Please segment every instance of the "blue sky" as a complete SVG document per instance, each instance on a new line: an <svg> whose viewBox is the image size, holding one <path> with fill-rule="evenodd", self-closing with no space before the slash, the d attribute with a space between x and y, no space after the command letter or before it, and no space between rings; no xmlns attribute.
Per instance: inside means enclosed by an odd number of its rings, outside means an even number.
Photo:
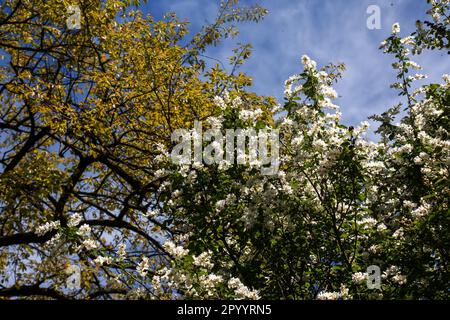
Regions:
<svg viewBox="0 0 450 320"><path fill-rule="evenodd" d="M336 103L341 107L344 123L356 125L374 113L380 113L400 101L396 91L388 87L395 81L395 72L391 69L392 57L383 53L378 49L381 41L390 35L393 22L399 22L401 26L401 36L408 36L414 29L416 19L425 19L425 13L429 7L425 0L243 0L241 4L258 3L269 10L269 14L259 23L247 23L239 25L240 33L237 39L226 41L219 47L209 50L208 55L225 63L238 42L253 44L253 54L242 70L254 78L254 90L260 94L272 95L282 101L284 79L301 70L300 58L304 53L317 61L319 66L332 62L342 62L346 64L347 70L341 80L335 87L340 96ZM160 19L162 14L172 10L182 19L190 20L192 33L198 30L203 24L213 21L218 9L219 0L150 0L140 9ZM412 58L424 67L423 72L430 77L421 81L425 83L440 81L441 75L450 72L450 58L445 52L427 52L421 56ZM369 5L378 5L381 10L381 30L371 30L367 28L366 21L369 16L366 12Z"/></svg>

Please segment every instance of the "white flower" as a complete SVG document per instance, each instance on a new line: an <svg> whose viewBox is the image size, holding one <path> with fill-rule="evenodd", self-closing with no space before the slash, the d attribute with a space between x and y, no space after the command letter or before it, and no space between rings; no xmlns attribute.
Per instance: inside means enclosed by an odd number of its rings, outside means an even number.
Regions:
<svg viewBox="0 0 450 320"><path fill-rule="evenodd" d="M152 279L152 286L154 291L160 292L161 288L161 277L157 275L154 275Z"/></svg>
<svg viewBox="0 0 450 320"><path fill-rule="evenodd" d="M217 128L221 128L223 120L223 119L211 116L212 117L207 118L206 122L212 126L210 127Z"/></svg>
<svg viewBox="0 0 450 320"><path fill-rule="evenodd" d="M399 273L399 267L394 265L392 265L384 271L382 276L383 278L387 278L388 277Z"/></svg>
<svg viewBox="0 0 450 320"><path fill-rule="evenodd" d="M320 151L322 151L326 149L327 147L327 143L321 139L317 139L313 141L312 144L315 150Z"/></svg>
<svg viewBox="0 0 450 320"><path fill-rule="evenodd" d="M299 137L294 137L296 138L292 139L291 144L294 146L300 146L303 142L303 136L297 136Z"/></svg>
<svg viewBox="0 0 450 320"><path fill-rule="evenodd" d="M412 76L408 76L407 79L414 81L423 79L427 78L427 76L422 74L416 74Z"/></svg>
<svg viewBox="0 0 450 320"><path fill-rule="evenodd" d="M235 194L229 193L231 194L228 194L225 200L227 204L231 204L235 203L237 199Z"/></svg>
<svg viewBox="0 0 450 320"><path fill-rule="evenodd" d="M167 153L167 149L165 145L161 143L156 143L156 145L155 145L158 152L162 154L166 154Z"/></svg>
<svg viewBox="0 0 450 320"><path fill-rule="evenodd" d="M407 281L407 277L403 275L399 274L398 274L394 276L393 275L392 280L395 282L401 285L405 284Z"/></svg>
<svg viewBox="0 0 450 320"><path fill-rule="evenodd" d="M420 206L419 207L412 211L412 216L415 218L419 218L424 216L429 213L430 207L430 205L428 204L424 204Z"/></svg>
<svg viewBox="0 0 450 320"><path fill-rule="evenodd" d="M215 96L213 100L215 105L217 105L221 110L225 110L226 109L226 105L224 100L220 97L219 96Z"/></svg>
<svg viewBox="0 0 450 320"><path fill-rule="evenodd" d="M406 200L403 203L405 207L409 209L413 209L417 207L417 204L414 203L410 201Z"/></svg>
<svg viewBox="0 0 450 320"><path fill-rule="evenodd" d="M127 292L126 297L131 300L138 300L144 298L146 295L146 291L144 288L140 287L139 288L135 288Z"/></svg>
<svg viewBox="0 0 450 320"><path fill-rule="evenodd" d="M96 242L94 240L90 239L87 239L83 241L82 244L87 250L92 250L97 248L98 247Z"/></svg>
<svg viewBox="0 0 450 320"><path fill-rule="evenodd" d="M369 161L366 165L367 169L368 169L372 172L376 174L381 172L386 169L386 168L383 162L381 161Z"/></svg>
<svg viewBox="0 0 450 320"><path fill-rule="evenodd" d="M318 293L317 298L319 300L336 300L340 298L340 293L336 292L329 292L323 291Z"/></svg>
<svg viewBox="0 0 450 320"><path fill-rule="evenodd" d="M158 179L164 176L166 173L165 169L158 169L158 170L154 172L154 175L156 179Z"/></svg>
<svg viewBox="0 0 450 320"><path fill-rule="evenodd" d="M281 126L286 126L288 127L293 125L294 123L292 119L285 117L287 118L284 118L281 124Z"/></svg>
<svg viewBox="0 0 450 320"><path fill-rule="evenodd" d="M226 204L226 200L219 200L218 202L217 200L215 207L216 205L216 211L221 211L225 208Z"/></svg>
<svg viewBox="0 0 450 320"><path fill-rule="evenodd" d="M299 75L293 75L286 80L284 84L284 93L285 97L289 99L294 96L298 95L303 89L303 86L300 84L296 86L294 90L292 90L292 86L293 84L301 79L301 76Z"/></svg>
<svg viewBox="0 0 450 320"><path fill-rule="evenodd" d="M420 152L419 157L420 157L424 160L425 160L429 159L429 155L428 154L424 152Z"/></svg>
<svg viewBox="0 0 450 320"><path fill-rule="evenodd" d="M423 161L421 157L417 156L413 159L413 160L415 164L419 165L423 163Z"/></svg>
<svg viewBox="0 0 450 320"><path fill-rule="evenodd" d="M400 228L398 229L394 232L392 236L394 237L392 238L399 239L403 239L404 233L404 232L403 228Z"/></svg>
<svg viewBox="0 0 450 320"><path fill-rule="evenodd" d="M122 243L121 244L120 243L118 247L117 256L119 261L123 261L126 257L126 245Z"/></svg>
<svg viewBox="0 0 450 320"><path fill-rule="evenodd" d="M364 229L368 229L376 225L377 221L374 218L370 217L366 217L360 221L357 222L358 225L363 225L364 227Z"/></svg>
<svg viewBox="0 0 450 320"><path fill-rule="evenodd" d="M97 258L93 260L94 263L99 266L106 265L110 264L112 262L112 258L111 257L107 257L99 256Z"/></svg>
<svg viewBox="0 0 450 320"><path fill-rule="evenodd" d="M358 133L367 131L367 130L370 126L369 122L367 121L363 121L363 123L362 121L360 125L361 126L354 131Z"/></svg>
<svg viewBox="0 0 450 320"><path fill-rule="evenodd" d="M210 251L202 253L198 256L193 256L193 264L197 266L202 267L209 269L211 269L214 265L211 261L211 251Z"/></svg>
<svg viewBox="0 0 450 320"><path fill-rule="evenodd" d="M426 175L431 174L432 171L431 168L427 167L422 167L421 170L422 174Z"/></svg>
<svg viewBox="0 0 450 320"><path fill-rule="evenodd" d="M419 64L415 62L410 60L411 61L407 61L406 64L408 66L412 67L414 69L421 70L422 68Z"/></svg>
<svg viewBox="0 0 450 320"><path fill-rule="evenodd" d="M244 121L249 120L247 119L252 119L253 117L253 112L250 110L241 110L239 113L239 119L243 120Z"/></svg>
<svg viewBox="0 0 450 320"><path fill-rule="evenodd" d="M406 144L402 146L397 149L397 153L400 154L407 153L411 153L413 149L413 146L410 144Z"/></svg>
<svg viewBox="0 0 450 320"><path fill-rule="evenodd" d="M361 283L367 280L367 273L359 272L352 274L352 281L356 283Z"/></svg>
<svg viewBox="0 0 450 320"><path fill-rule="evenodd" d="M349 294L349 289L343 284L341 284L340 289L340 298L343 299L348 299L352 297Z"/></svg>
<svg viewBox="0 0 450 320"><path fill-rule="evenodd" d="M401 285L406 283L407 282L407 278L406 276L401 274L400 271L399 267L395 266L391 266L383 273L382 278L387 279L385 278L392 277L391 280Z"/></svg>
<svg viewBox="0 0 450 320"><path fill-rule="evenodd" d="M146 214L147 217L152 218L156 217L159 213L159 211L157 210L149 210Z"/></svg>
<svg viewBox="0 0 450 320"><path fill-rule="evenodd" d="M234 98L232 102L232 108L234 109L238 109L241 105L242 107L242 100L239 96L235 98Z"/></svg>
<svg viewBox="0 0 450 320"><path fill-rule="evenodd" d="M172 241L168 240L163 244L163 248L172 256L176 258L180 259L187 255L189 252L189 250L185 249L181 246L179 246L175 245Z"/></svg>
<svg viewBox="0 0 450 320"><path fill-rule="evenodd" d="M141 277L145 277L147 274L150 268L149 261L147 257L142 257L142 260L138 265L136 269L139 274Z"/></svg>
<svg viewBox="0 0 450 320"><path fill-rule="evenodd" d="M301 59L302 63L306 69L311 71L316 69L316 63L315 61L310 59L307 55L303 55Z"/></svg>
<svg viewBox="0 0 450 320"><path fill-rule="evenodd" d="M61 242L61 235L58 231L49 241L48 240L45 244L46 247L51 248L57 245Z"/></svg>
<svg viewBox="0 0 450 320"><path fill-rule="evenodd" d="M450 84L450 75L448 74L444 74L442 77L444 81L448 84Z"/></svg>
<svg viewBox="0 0 450 320"><path fill-rule="evenodd" d="M173 198L177 198L181 196L182 195L182 191L180 190L175 190L172 192L172 196Z"/></svg>
<svg viewBox="0 0 450 320"><path fill-rule="evenodd" d="M52 230L57 229L60 227L60 222L58 221L54 221L50 222L46 222L43 226L39 226L35 229L35 233L40 236L41 236Z"/></svg>
<svg viewBox="0 0 450 320"><path fill-rule="evenodd" d="M337 99L338 95L334 88L327 86L325 86L321 88L322 93L327 97L329 97L331 99Z"/></svg>
<svg viewBox="0 0 450 320"><path fill-rule="evenodd" d="M414 37L410 36L407 37L401 39L401 41L402 44L410 45L414 45L415 44Z"/></svg>
<svg viewBox="0 0 450 320"><path fill-rule="evenodd" d="M271 113L275 114L279 112L281 109L281 105L279 104L275 104L271 109Z"/></svg>
<svg viewBox="0 0 450 320"><path fill-rule="evenodd" d="M223 277L219 275L211 274L207 274L209 275L204 275L200 277L200 280L205 287L214 287L218 284L223 281Z"/></svg>
<svg viewBox="0 0 450 320"><path fill-rule="evenodd" d="M394 23L392 26L392 33L395 34L399 33L400 31L400 25L397 21L397 23Z"/></svg>
<svg viewBox="0 0 450 320"><path fill-rule="evenodd" d="M78 225L81 221L82 220L82 216L80 214L76 213L72 215L71 215L68 220L67 225L70 227L74 227Z"/></svg>
<svg viewBox="0 0 450 320"><path fill-rule="evenodd" d="M256 300L260 298L257 290L251 290L242 283L239 278L230 278L228 282L228 287L233 290L234 290L237 299L249 299Z"/></svg>
<svg viewBox="0 0 450 320"><path fill-rule="evenodd" d="M77 234L78 235L82 237L89 237L91 233L91 228L88 224L84 224L78 229Z"/></svg>

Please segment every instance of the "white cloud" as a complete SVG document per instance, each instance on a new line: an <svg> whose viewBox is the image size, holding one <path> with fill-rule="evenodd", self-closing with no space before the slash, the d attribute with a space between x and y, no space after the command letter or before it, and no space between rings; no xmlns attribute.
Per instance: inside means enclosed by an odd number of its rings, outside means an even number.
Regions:
<svg viewBox="0 0 450 320"><path fill-rule="evenodd" d="M236 41L226 41L220 47L209 50L208 55L225 63L233 48L237 42L249 42L254 46L253 54L243 69L254 78L254 90L261 94L273 95L282 98L284 80L289 76L301 70L300 58L302 54L307 54L322 65L332 62L344 62L348 68L336 88L341 97L337 101L342 108L344 121L349 124L356 124L375 113L380 113L401 100L395 91L388 87L395 81L395 73L390 66L394 59L378 50L380 42L390 35L392 23L399 21L402 29L401 35L405 36L414 30L415 20L424 18L428 5L423 1L399 0L283 0L271 1L267 0L253 1L241 1L242 4L258 3L269 9L269 14L260 24L248 23L240 25L241 34ZM177 12L182 17L194 22L191 27L196 30L207 21L211 22L217 11L217 2L206 0L173 0L169 1L154 0L149 2L161 10L169 9ZM414 59L422 65L430 78L425 81L439 81L443 72L450 69L450 62L445 53L426 52L423 56ZM372 4L379 5L381 10L381 30L369 30L366 26L367 17L366 8Z"/></svg>

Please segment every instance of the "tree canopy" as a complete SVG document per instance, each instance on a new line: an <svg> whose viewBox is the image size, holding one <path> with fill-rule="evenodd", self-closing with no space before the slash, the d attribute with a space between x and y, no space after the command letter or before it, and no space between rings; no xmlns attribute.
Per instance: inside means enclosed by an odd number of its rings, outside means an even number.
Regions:
<svg viewBox="0 0 450 320"><path fill-rule="evenodd" d="M393 86L405 101L372 118L379 122L379 141L368 141L363 135L368 126L366 122L355 128L343 125L333 86L346 68L340 63L320 67L308 56L301 57L301 69L284 83L284 101L253 93L251 77L238 69L250 55L251 45L244 44L235 49L228 68L207 62L206 49L238 34L235 23L261 20L268 11L258 6L240 6L236 0L222 1L215 20L190 37L187 23L169 12L161 21L144 15L135 7L140 1L118 0L84 0L77 2L81 11L81 29L67 28L67 1L5 0L0 6L0 245L0 298L111 299L448 299L450 286L450 213L449 209L450 121L450 75L443 75L443 83L432 83L416 88L413 81L424 77L409 71L421 68L412 58L428 49L448 51L450 1L432 1L431 20L417 23L417 31L402 39L398 24L382 45L384 52L393 56L398 76ZM198 120L205 128L224 133L229 129L278 131L280 145L278 173L270 175L261 174L259 163L235 164L229 162L176 164L170 156L175 143L171 134L178 129L192 129ZM380 289L368 289L366 268L373 264L382 270Z"/></svg>

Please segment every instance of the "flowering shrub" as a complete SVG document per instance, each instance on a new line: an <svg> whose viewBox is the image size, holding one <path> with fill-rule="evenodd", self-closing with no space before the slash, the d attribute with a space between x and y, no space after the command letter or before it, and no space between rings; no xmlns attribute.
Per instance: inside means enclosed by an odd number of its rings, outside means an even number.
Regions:
<svg viewBox="0 0 450 320"><path fill-rule="evenodd" d="M128 1L103 1L106 11L93 6L86 18L93 28L76 33L65 31L65 47L51 46L60 29L49 28L47 20L58 26L60 17L46 3L34 24L26 24L29 2L17 2L17 9L1 12L0 31L8 31L10 36L0 39L0 47L12 67L1 64L1 139L0 207L2 211L0 238L0 296L95 299L422 299L448 299L450 286L449 136L450 75L443 75L443 81L418 87L414 82L425 77L421 74L410 75L410 71L422 69L411 57L428 49L448 49L449 1L433 1L430 13L434 22L423 23L414 34L402 39L400 24L393 25L391 35L382 44L383 51L394 56L393 67L399 72L393 86L406 101L371 118L379 122L379 141L366 140L367 122L351 128L342 124L340 108L334 104L337 94L333 86L346 68L332 64L320 68L309 56L302 56L300 70L284 82L284 103L250 92L251 78L235 71L249 55L249 46L243 46L230 61L235 64L231 75L217 66L208 69L201 57L207 46L217 44L222 37L235 34L232 21L259 20L266 12L260 7L236 8L237 1L227 1L215 22L197 34L186 48L178 42L186 36L186 26L171 16L159 22L125 10ZM260 161L231 163L225 159L209 164L199 162L176 164L171 160L171 130L190 128L199 120L206 128L220 131L225 138L227 129L277 131L280 150L266 150L279 155L276 172L263 174ZM368 288L367 268L374 264L382 270L379 289ZM36 38L36 29L53 37ZM123 22L119 23L113 18L121 13ZM213 141L212 146L222 145L223 141ZM83 39L88 45L76 45Z"/></svg>

